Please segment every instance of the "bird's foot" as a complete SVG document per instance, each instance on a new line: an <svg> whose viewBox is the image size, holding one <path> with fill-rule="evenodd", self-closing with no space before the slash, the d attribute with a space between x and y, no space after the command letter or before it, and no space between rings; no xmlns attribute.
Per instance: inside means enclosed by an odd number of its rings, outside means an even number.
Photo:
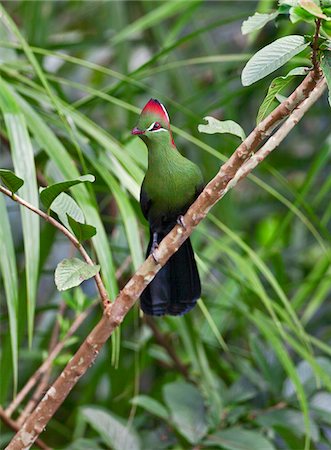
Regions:
<svg viewBox="0 0 331 450"><path fill-rule="evenodd" d="M186 225L184 220L184 216L183 215L179 215L176 222L177 222L177 224L181 226L185 231L186 229Z"/></svg>
<svg viewBox="0 0 331 450"><path fill-rule="evenodd" d="M156 254L156 250L157 250L159 246L157 240L157 233L153 233L153 240L150 252L153 258L155 263L158 264L159 262L159 261Z"/></svg>

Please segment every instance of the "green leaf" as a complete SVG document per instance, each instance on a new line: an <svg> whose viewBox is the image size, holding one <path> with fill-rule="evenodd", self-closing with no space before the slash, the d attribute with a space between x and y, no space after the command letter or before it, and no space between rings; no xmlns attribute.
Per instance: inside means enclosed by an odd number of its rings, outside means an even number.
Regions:
<svg viewBox="0 0 331 450"><path fill-rule="evenodd" d="M290 9L289 13L290 17L290 21L294 24L300 21L303 21L309 23L313 23L314 21L314 16L309 13L305 10L299 6L296 6L291 8Z"/></svg>
<svg viewBox="0 0 331 450"><path fill-rule="evenodd" d="M169 416L167 411L162 404L161 404L155 400L151 397L144 395L140 395L135 397L131 400L132 405L133 404L141 407L152 414L166 421L169 420Z"/></svg>
<svg viewBox="0 0 331 450"><path fill-rule="evenodd" d="M304 67L299 67L292 70L285 76L275 78L271 83L268 90L267 94L262 103L259 109L257 117L257 124L261 122L268 114L274 101L277 96L292 80L294 75L306 75L308 69Z"/></svg>
<svg viewBox="0 0 331 450"><path fill-rule="evenodd" d="M215 447L228 450L276 450L272 443L267 440L263 435L255 431L246 430L242 428L238 427L232 427L234 428L229 428L223 431L220 431L209 436L207 441L204 442L204 445L216 448Z"/></svg>
<svg viewBox="0 0 331 450"><path fill-rule="evenodd" d="M73 232L77 238L79 242L81 242L89 239L95 235L96 233L96 229L94 226L83 223L77 221L73 218L67 213L67 218L70 226Z"/></svg>
<svg viewBox="0 0 331 450"><path fill-rule="evenodd" d="M140 442L138 437L132 426L130 428L122 423L121 419L117 417L109 412L97 407L85 407L81 409L84 418L99 434L108 448L115 450L140 450L141 448Z"/></svg>
<svg viewBox="0 0 331 450"><path fill-rule="evenodd" d="M270 74L282 66L294 56L303 51L309 44L309 42L305 42L305 38L303 36L295 35L290 35L276 40L259 51L250 59L244 68L242 74L242 83L244 86L248 86Z"/></svg>
<svg viewBox="0 0 331 450"><path fill-rule="evenodd" d="M76 179L62 182L54 184L48 187L43 189L40 194L40 198L46 209L49 209L52 203L59 194L67 190L71 187L81 183L88 182L94 182L95 178L93 175L87 174L89 175L83 175Z"/></svg>
<svg viewBox="0 0 331 450"><path fill-rule="evenodd" d="M315 412L314 416L318 416L321 420L331 425L331 394L328 392L318 392L311 398L310 403L311 409Z"/></svg>
<svg viewBox="0 0 331 450"><path fill-rule="evenodd" d="M84 215L81 209L73 198L66 193L62 192L52 203L50 209L55 212L62 223L69 229L71 228L68 221L67 214L74 219L79 222L84 223L85 220Z"/></svg>
<svg viewBox="0 0 331 450"><path fill-rule="evenodd" d="M172 421L178 432L188 440L192 444L198 443L208 430L206 420L206 413L203 398L197 388L190 384L185 382L174 382L164 386L163 393L164 399L170 411Z"/></svg>
<svg viewBox="0 0 331 450"><path fill-rule="evenodd" d="M13 193L17 192L20 187L24 184L24 180L23 180L15 175L12 171L5 169L0 169L0 177L5 186Z"/></svg>
<svg viewBox="0 0 331 450"><path fill-rule="evenodd" d="M242 141L246 138L245 133L241 126L232 120L220 121L210 116L203 117L208 123L207 125L201 124L198 127L198 131L209 134L220 133L228 133L240 137Z"/></svg>
<svg viewBox="0 0 331 450"><path fill-rule="evenodd" d="M292 409L288 408L286 409L276 410L274 411L266 412L262 415L258 415L255 421L261 426L265 428L269 428L272 430L278 427L285 429L287 429L296 436L300 438L305 436L305 431L304 420L302 412ZM316 442L319 437L319 431L315 423L311 419L310 426L310 432L312 440Z"/></svg>
<svg viewBox="0 0 331 450"><path fill-rule="evenodd" d="M263 14L257 12L252 16L251 16L246 20L243 23L241 29L242 34L245 35L254 31L258 30L262 28L269 22L273 20L278 16L279 12L277 11L272 13L268 14L263 13Z"/></svg>
<svg viewBox="0 0 331 450"><path fill-rule="evenodd" d="M16 264L15 251L10 224L5 203L4 196L0 194L0 268L6 299L9 319L10 340L11 344L14 385L14 391L16 394L18 370L18 336L17 321L19 316L18 301L18 280Z"/></svg>
<svg viewBox="0 0 331 450"><path fill-rule="evenodd" d="M97 274L100 269L100 265L90 265L81 260L77 258L63 259L57 266L55 273L55 283L59 291L66 290L79 285L84 281L91 278Z"/></svg>
<svg viewBox="0 0 331 450"><path fill-rule="evenodd" d="M331 18L328 18L323 12L319 5L319 3L317 3L312 0L299 0L298 5L302 8L314 16L325 20L331 20Z"/></svg>
<svg viewBox="0 0 331 450"><path fill-rule="evenodd" d="M0 107L3 113L5 124L7 128L15 174L25 180L25 184L21 186L20 193L24 199L33 205L38 206L39 200L34 159L34 152L30 137L27 129L25 117L11 87L2 79L0 79ZM39 264L40 238L40 223L39 216L26 208L21 206L20 211L22 223L25 256L26 282L27 314L28 320L28 333L29 345L31 345L33 333L34 319L38 280Z"/></svg>
<svg viewBox="0 0 331 450"><path fill-rule="evenodd" d="M327 82L329 93L328 98L330 106L331 106L331 51L326 51L323 53L323 57L321 61L321 67L324 75Z"/></svg>

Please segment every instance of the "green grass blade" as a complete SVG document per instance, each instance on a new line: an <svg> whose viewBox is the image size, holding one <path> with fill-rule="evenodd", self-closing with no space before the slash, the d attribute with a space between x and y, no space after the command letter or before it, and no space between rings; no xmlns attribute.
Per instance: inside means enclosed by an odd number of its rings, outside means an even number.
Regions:
<svg viewBox="0 0 331 450"><path fill-rule="evenodd" d="M26 182L20 189L20 195L27 201L35 206L39 206L39 199L33 149L27 129L24 115L20 109L10 88L1 78L0 81L0 108L2 109L10 143L12 157L15 171L17 175ZM39 216L33 213L26 208L21 207L21 212L25 254L26 278L27 287L28 321L28 331L29 345L31 345L33 333L34 319L37 291L39 264L39 253L40 243L39 228L40 230Z"/></svg>
<svg viewBox="0 0 331 450"><path fill-rule="evenodd" d="M15 252L10 225L5 202L3 194L0 194L0 215L1 219L0 224L0 266L6 298L9 320L9 328L11 345L12 359L13 374L14 396L17 390L18 368L18 332L17 325L19 308L18 310L18 278L17 274Z"/></svg>

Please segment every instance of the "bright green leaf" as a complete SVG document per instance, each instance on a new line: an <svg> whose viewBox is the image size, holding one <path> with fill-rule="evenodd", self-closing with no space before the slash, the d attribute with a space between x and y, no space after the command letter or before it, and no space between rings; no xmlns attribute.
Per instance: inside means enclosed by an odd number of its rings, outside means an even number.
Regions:
<svg viewBox="0 0 331 450"><path fill-rule="evenodd" d="M0 273L2 276L2 280L6 297L7 306L9 321L10 338L12 355L14 386L14 392L16 392L17 385L18 365L18 331L17 323L19 315L18 286L18 277L17 273L15 251L11 229L4 196L0 194L0 269Z"/></svg>
<svg viewBox="0 0 331 450"><path fill-rule="evenodd" d="M166 421L169 420L169 416L167 411L162 404L161 404L151 397L144 395L141 395L134 397L131 401L132 404L139 406L154 415Z"/></svg>
<svg viewBox="0 0 331 450"><path fill-rule="evenodd" d="M24 180L23 180L15 175L12 171L5 169L0 169L0 177L2 181L9 190L13 193L17 192L18 189L24 184Z"/></svg>
<svg viewBox="0 0 331 450"><path fill-rule="evenodd" d="M141 448L140 442L138 437L132 426L130 428L126 425L122 423L122 420L109 412L97 407L85 407L81 409L84 418L99 434L108 448L115 450L140 450Z"/></svg>
<svg viewBox="0 0 331 450"><path fill-rule="evenodd" d="M262 434L255 431L246 430L242 428L238 427L234 427L221 431L217 432L209 436L207 441L203 444L209 447L219 448L229 450L275 450L275 448L270 441L267 440Z"/></svg>
<svg viewBox="0 0 331 450"><path fill-rule="evenodd" d="M192 444L198 443L207 432L206 413L203 398L197 388L190 384L185 382L175 382L164 385L163 392L164 399L170 411L172 421L178 432L188 440Z"/></svg>
<svg viewBox="0 0 331 450"><path fill-rule="evenodd" d="M241 29L242 34L245 35L254 31L258 30L262 28L269 22L273 20L278 16L279 12L277 11L269 14L262 14L257 12L252 16L251 16L246 20L243 23Z"/></svg>
<svg viewBox="0 0 331 450"><path fill-rule="evenodd" d="M297 5L299 0L279 0L279 5L298 6Z"/></svg>
<svg viewBox="0 0 331 450"><path fill-rule="evenodd" d="M94 182L95 178L93 175L87 174L89 175L83 175L76 179L62 182L54 184L42 190L40 194L40 198L46 209L50 208L52 203L59 194L67 190L71 187L84 182Z"/></svg>
<svg viewBox="0 0 331 450"><path fill-rule="evenodd" d="M57 266L55 273L55 283L59 291L66 290L79 285L84 281L91 278L97 274L100 269L100 265L90 265L83 261L77 258L63 259Z"/></svg>
<svg viewBox="0 0 331 450"><path fill-rule="evenodd" d="M82 223L77 221L68 214L67 213L67 218L70 226L73 232L77 238L79 242L82 242L89 239L95 235L96 233L96 229L94 226Z"/></svg>
<svg viewBox="0 0 331 450"><path fill-rule="evenodd" d="M259 123L267 116L276 97L280 92L282 90L292 81L293 76L298 75L306 75L308 69L304 67L299 67L290 71L286 76L280 77L275 78L271 83L268 90L267 94L262 103L259 109L257 117L257 124Z"/></svg>
<svg viewBox="0 0 331 450"><path fill-rule="evenodd" d="M210 116L203 117L208 123L207 125L201 124L198 127L199 132L202 132L207 134L222 133L228 133L240 137L242 141L246 138L245 133L241 126L235 122L231 120L224 121L220 121Z"/></svg>
<svg viewBox="0 0 331 450"><path fill-rule="evenodd" d="M310 44L304 40L304 36L294 35L290 35L276 40L259 51L250 59L244 68L242 74L242 83L244 86L248 86L270 74L282 66L293 57L305 49Z"/></svg>
<svg viewBox="0 0 331 450"><path fill-rule="evenodd" d="M299 0L298 4L305 10L314 16L323 19L327 20L331 20L331 18L328 18L323 12L318 4L312 0Z"/></svg>
<svg viewBox="0 0 331 450"><path fill-rule="evenodd" d="M331 51L325 51L323 55L323 58L321 62L321 65L323 73L327 82L329 92L329 96L328 96L330 107L331 105Z"/></svg>

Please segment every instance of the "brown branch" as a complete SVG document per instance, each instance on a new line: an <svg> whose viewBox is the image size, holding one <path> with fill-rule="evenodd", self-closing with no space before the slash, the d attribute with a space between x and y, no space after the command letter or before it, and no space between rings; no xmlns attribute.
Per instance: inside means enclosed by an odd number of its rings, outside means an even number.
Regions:
<svg viewBox="0 0 331 450"><path fill-rule="evenodd" d="M82 256L89 265L95 265L85 249L73 234L59 222L55 219L41 210L10 191L3 186L0 185L0 192L1 192L15 201L38 215L51 224L64 234L73 244L81 254ZM99 273L97 273L94 277L104 308L106 308L110 302L108 296L106 289Z"/></svg>
<svg viewBox="0 0 331 450"><path fill-rule="evenodd" d="M16 432L20 430L20 425L13 420L9 417L7 415L0 405L0 419L10 428ZM51 450L51 448L46 445L40 438L36 438L35 444L41 449L46 450Z"/></svg>
<svg viewBox="0 0 331 450"><path fill-rule="evenodd" d="M9 418L17 408L22 402L26 396L35 385L38 381L48 370L51 366L54 360L57 356L62 350L69 338L73 335L89 314L90 312L96 304L95 303L78 315L72 324L64 337L54 348L42 364L34 373L27 382L22 389L16 396L12 402L7 408L5 412Z"/></svg>
<svg viewBox="0 0 331 450"><path fill-rule="evenodd" d="M241 170L243 163L262 141L264 137L268 136L278 123L286 117L306 98L304 112L314 103L324 90L325 82L320 83L317 88L315 83L319 80L316 72L310 72L298 88L262 122L258 126L238 148L228 161L223 165L218 173L209 183L184 216L185 229L178 224L163 240L156 251L157 264L151 255L147 258L116 298L115 302L109 305L104 312L103 317L91 332L58 378L47 392L37 407L8 446L6 450L28 449L43 430L51 418L71 391L80 378L94 362L100 351L114 330L121 323L144 289L161 268L178 249L189 236L193 230L207 214L213 205L225 195L227 191L245 176L270 153L272 146L259 154L259 161L255 157L256 164L246 164L245 170ZM272 145L278 145L291 128L287 122L277 131L280 140ZM303 110L298 108L292 115L292 123L297 123ZM227 189L227 186L240 170L240 175ZM284 127L287 132L279 132ZM308 97L312 90L314 94Z"/></svg>
<svg viewBox="0 0 331 450"><path fill-rule="evenodd" d="M320 29L321 23L321 19L319 18L315 20L315 26L316 24L315 32L312 45L312 53L311 58L312 62L315 72L318 72L319 70L318 55L317 56L318 50L318 42Z"/></svg>

